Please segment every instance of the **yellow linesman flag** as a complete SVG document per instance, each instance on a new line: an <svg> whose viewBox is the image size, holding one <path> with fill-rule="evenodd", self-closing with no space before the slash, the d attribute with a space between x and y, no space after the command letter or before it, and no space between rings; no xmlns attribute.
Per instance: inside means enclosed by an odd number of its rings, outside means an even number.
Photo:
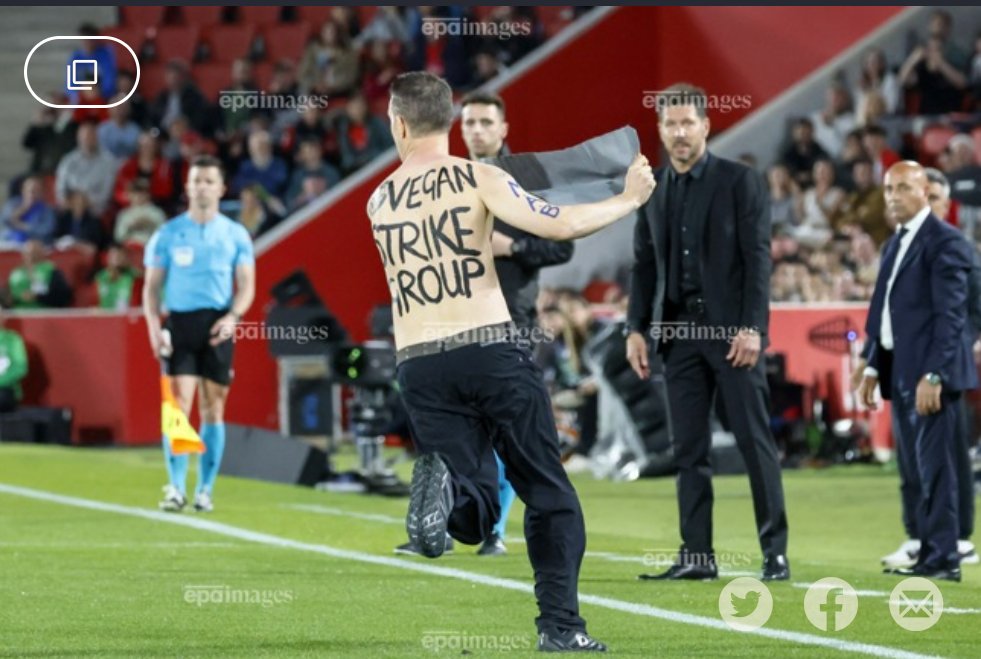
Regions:
<svg viewBox="0 0 981 659"><path fill-rule="evenodd" d="M161 411L162 433L170 445L171 453L175 455L190 454L194 453L201 454L205 452L205 446L200 437L176 402L172 392L170 377L164 374L161 379L162 406Z"/></svg>

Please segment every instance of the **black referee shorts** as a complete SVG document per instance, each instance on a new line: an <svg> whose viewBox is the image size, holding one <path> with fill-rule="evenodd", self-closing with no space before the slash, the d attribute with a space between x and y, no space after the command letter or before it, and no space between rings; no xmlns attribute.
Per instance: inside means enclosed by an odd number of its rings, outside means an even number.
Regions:
<svg viewBox="0 0 981 659"><path fill-rule="evenodd" d="M232 337L215 346L210 345L211 336L210 329L218 319L227 314L229 310L202 309L188 312L171 312L164 325L171 333L173 353L166 361L167 374L172 376L179 375L193 375L202 377L222 385L229 385L233 374L232 369L234 342Z"/></svg>

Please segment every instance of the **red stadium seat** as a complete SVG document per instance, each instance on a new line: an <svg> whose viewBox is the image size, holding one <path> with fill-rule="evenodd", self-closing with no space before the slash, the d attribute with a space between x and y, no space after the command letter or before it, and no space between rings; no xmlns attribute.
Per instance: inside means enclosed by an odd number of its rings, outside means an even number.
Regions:
<svg viewBox="0 0 981 659"><path fill-rule="evenodd" d="M195 6L192 5L179 7L184 23L204 28L212 26L221 23L224 7L220 6Z"/></svg>
<svg viewBox="0 0 981 659"><path fill-rule="evenodd" d="M200 29L195 26L166 26L158 29L154 41L156 49L156 60L164 63L175 58L189 62L193 61L199 40Z"/></svg>
<svg viewBox="0 0 981 659"><path fill-rule="evenodd" d="M99 306L98 286L93 282L88 282L81 285L75 288L73 306L77 308L91 308Z"/></svg>
<svg viewBox="0 0 981 659"><path fill-rule="evenodd" d="M219 92L231 85L231 65L224 62L210 62L194 65L192 72L192 76L195 82L206 98L216 102Z"/></svg>
<svg viewBox="0 0 981 659"><path fill-rule="evenodd" d="M282 8L278 6L238 6L238 13L240 22L258 25L266 25L280 22Z"/></svg>
<svg viewBox="0 0 981 659"><path fill-rule="evenodd" d="M359 5L357 8L359 21L361 28L364 29L370 22L378 10L378 6L369 6Z"/></svg>
<svg viewBox="0 0 981 659"><path fill-rule="evenodd" d="M919 153L922 159L932 163L940 153L942 153L950 139L957 133L951 126L935 124L927 127L920 138Z"/></svg>
<svg viewBox="0 0 981 659"><path fill-rule="evenodd" d="M496 8L495 6L475 6L471 8L475 20L482 21L488 20L490 16Z"/></svg>
<svg viewBox="0 0 981 659"><path fill-rule="evenodd" d="M166 7L162 6L121 6L120 11L122 20L122 24L130 26L148 27L162 24L163 22Z"/></svg>
<svg viewBox="0 0 981 659"><path fill-rule="evenodd" d="M160 63L141 64L140 77L138 88L145 99L152 100L164 89L164 64Z"/></svg>
<svg viewBox="0 0 981 659"><path fill-rule="evenodd" d="M146 38L146 29L141 26L111 26L102 29L102 34L120 39L130 46L139 57L141 49ZM110 41L115 51L117 62L121 68L132 69L136 66L132 64L132 57L126 49L119 43Z"/></svg>
<svg viewBox="0 0 981 659"><path fill-rule="evenodd" d="M221 25L213 25L206 30L204 38L210 48L210 56L213 61L220 62L231 62L239 58L249 56L256 33L255 26L250 24L223 24Z"/></svg>
<svg viewBox="0 0 981 659"><path fill-rule="evenodd" d="M265 58L272 63L283 59L300 60L311 36L312 24L305 22L267 26L263 30L263 36L265 47Z"/></svg>
<svg viewBox="0 0 981 659"><path fill-rule="evenodd" d="M333 6L323 6L319 5L313 6L301 6L296 7L297 18L301 21L310 23L315 30L319 30L324 23L331 18L331 14L333 10Z"/></svg>

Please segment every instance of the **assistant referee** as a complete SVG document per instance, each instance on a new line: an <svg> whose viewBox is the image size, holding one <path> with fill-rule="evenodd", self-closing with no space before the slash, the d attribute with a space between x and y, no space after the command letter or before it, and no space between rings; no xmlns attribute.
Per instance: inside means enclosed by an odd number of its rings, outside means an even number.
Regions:
<svg viewBox="0 0 981 659"><path fill-rule="evenodd" d="M186 185L189 210L167 222L154 233L145 250L144 263L146 270L143 298L143 307L153 354L164 360L167 374L172 377L174 395L183 413L190 415L196 389L199 393L200 435L207 451L200 458L198 481L193 506L199 513L213 510L212 492L225 444L224 410L233 373L232 368L235 326L249 308L254 298L255 279L254 252L249 234L243 226L218 212L219 202L225 191L225 181L220 162L212 156L201 156L192 161ZM163 444L169 479L159 508L178 513L186 506L187 455L173 455L166 440ZM162 322L161 291L169 316Z"/></svg>

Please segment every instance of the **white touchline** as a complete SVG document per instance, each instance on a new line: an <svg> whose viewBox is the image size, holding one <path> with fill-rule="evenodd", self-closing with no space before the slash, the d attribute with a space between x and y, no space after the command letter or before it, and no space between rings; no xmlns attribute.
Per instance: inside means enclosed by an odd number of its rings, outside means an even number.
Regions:
<svg viewBox="0 0 981 659"><path fill-rule="evenodd" d="M0 483L0 492L23 497L86 509L123 515L192 528L269 546L298 550L349 560L418 572L526 593L533 593L532 584L510 579L494 577L458 569L425 564L411 561L303 542L199 518L63 495ZM840 651L892 659L936 659L936 655L924 655L885 646L840 640L803 633L762 627L753 631L740 632L793 643L824 647ZM674 611L649 605L580 593L580 602L626 613L728 632L735 631L720 619Z"/></svg>

